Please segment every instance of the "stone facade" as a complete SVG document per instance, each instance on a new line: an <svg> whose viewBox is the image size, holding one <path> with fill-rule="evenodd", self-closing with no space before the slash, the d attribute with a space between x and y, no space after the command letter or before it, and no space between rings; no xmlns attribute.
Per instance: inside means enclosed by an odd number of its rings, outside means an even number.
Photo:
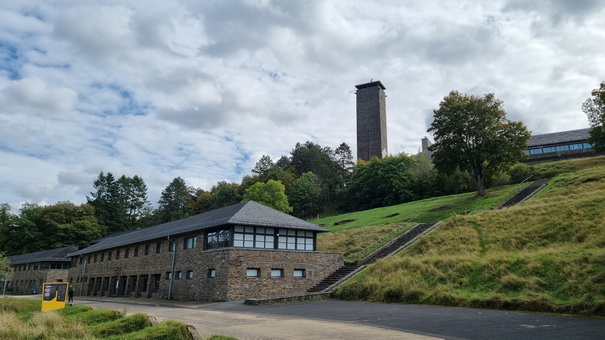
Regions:
<svg viewBox="0 0 605 340"><path fill-rule="evenodd" d="M198 232L180 235L172 239L158 239L88 254L75 257L75 266L69 270L69 282L75 286L77 295L116 296L169 298L185 300L219 301L290 294L302 294L344 264L342 255L307 251L243 248L223 248L203 251L203 235ZM185 250L185 239L196 237L195 248ZM249 269L258 271L258 277L248 277ZM174 251L170 251L169 242L174 242ZM272 270L274 275L281 271L282 277L272 277ZM295 270L299 276L302 272L302 277L294 277Z"/></svg>
<svg viewBox="0 0 605 340"><path fill-rule="evenodd" d="M382 158L388 155L387 143L386 110L384 87L380 81L375 81L369 83L356 85L357 131L357 158L363 160L369 161L374 157Z"/></svg>
<svg viewBox="0 0 605 340"><path fill-rule="evenodd" d="M20 255L9 256L9 274L10 280L7 284L7 290L13 294L32 294L34 290L39 293L42 288L42 284L46 282L66 282L68 278L68 274L71 264L71 260L66 254L78 250L76 246L62 248Z"/></svg>

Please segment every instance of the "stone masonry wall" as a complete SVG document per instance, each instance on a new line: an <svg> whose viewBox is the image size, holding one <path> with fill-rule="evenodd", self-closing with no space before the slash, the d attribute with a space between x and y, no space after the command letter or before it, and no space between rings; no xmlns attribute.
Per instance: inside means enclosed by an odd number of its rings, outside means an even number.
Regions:
<svg viewBox="0 0 605 340"><path fill-rule="evenodd" d="M77 295L123 296L167 298L170 290L170 298L184 300L222 301L250 297L271 296L303 292L343 265L343 255L301 251L287 251L264 249L225 248L203 252L203 233L197 232L173 238L176 245L176 253L170 252L167 239L153 241L106 250L101 252L83 255L86 262L81 264L79 257L75 258L76 265L69 270L69 282L75 285ZM246 268L259 268L262 275L258 278L246 278ZM192 249L184 249L184 239L188 237L196 237L196 247ZM284 273L284 278L271 278L270 273L273 268L282 268ZM294 269L304 269L306 277L298 279L292 277ZM173 280L168 279L168 273L172 272L173 254L175 263ZM161 251L156 253L157 242L162 242ZM116 260L116 252L119 248L121 256ZM138 255L134 257L135 247L138 247ZM149 251L145 256L145 247L149 245ZM130 256L125 258L126 248ZM209 277L212 271L215 277Z"/></svg>

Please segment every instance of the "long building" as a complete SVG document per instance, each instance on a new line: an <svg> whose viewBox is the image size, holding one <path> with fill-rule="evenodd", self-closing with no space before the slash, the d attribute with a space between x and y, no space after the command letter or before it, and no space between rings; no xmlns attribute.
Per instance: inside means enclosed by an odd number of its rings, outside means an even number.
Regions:
<svg viewBox="0 0 605 340"><path fill-rule="evenodd" d="M5 288L14 294L31 294L34 292L41 292L42 283L47 282L67 282L71 265L71 258L67 255L78 250L78 246L70 246L61 248L54 249L12 256L8 256L9 264L9 279L2 284L3 293Z"/></svg>
<svg viewBox="0 0 605 340"><path fill-rule="evenodd" d="M204 213L180 220L104 238L91 246L71 253L73 267L69 271L69 282L75 285L76 293L82 295L148 297L187 300L221 301L257 297L268 297L289 294L301 294L343 265L343 255L317 252L317 233L326 232L326 229L251 201Z"/></svg>

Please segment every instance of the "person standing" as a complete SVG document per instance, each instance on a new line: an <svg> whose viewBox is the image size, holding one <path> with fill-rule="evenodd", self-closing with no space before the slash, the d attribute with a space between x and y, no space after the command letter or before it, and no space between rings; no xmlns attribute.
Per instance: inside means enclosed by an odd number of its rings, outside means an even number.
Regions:
<svg viewBox="0 0 605 340"><path fill-rule="evenodd" d="M73 298L75 293L75 289L71 286L70 285L68 292L68 302L73 302Z"/></svg>

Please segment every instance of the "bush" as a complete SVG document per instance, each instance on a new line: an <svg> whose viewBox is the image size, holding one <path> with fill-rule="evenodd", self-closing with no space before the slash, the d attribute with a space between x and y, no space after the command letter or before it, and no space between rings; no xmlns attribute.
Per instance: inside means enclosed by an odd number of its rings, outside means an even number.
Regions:
<svg viewBox="0 0 605 340"><path fill-rule="evenodd" d="M76 320L85 324L89 325L94 325L103 323L115 320L121 318L122 316L120 312L114 310L100 309L92 310L79 313L70 314L65 317Z"/></svg>
<svg viewBox="0 0 605 340"><path fill-rule="evenodd" d="M110 340L175 340L192 339L188 331L186 324L175 321L168 320L153 327L148 327L139 331L127 334L113 336L106 338Z"/></svg>
<svg viewBox="0 0 605 340"><path fill-rule="evenodd" d="M130 316L103 323L92 327L92 331L95 336L103 337L103 338L114 335L121 335L141 330L147 327L151 327L151 323L148 316L144 314L135 314Z"/></svg>

